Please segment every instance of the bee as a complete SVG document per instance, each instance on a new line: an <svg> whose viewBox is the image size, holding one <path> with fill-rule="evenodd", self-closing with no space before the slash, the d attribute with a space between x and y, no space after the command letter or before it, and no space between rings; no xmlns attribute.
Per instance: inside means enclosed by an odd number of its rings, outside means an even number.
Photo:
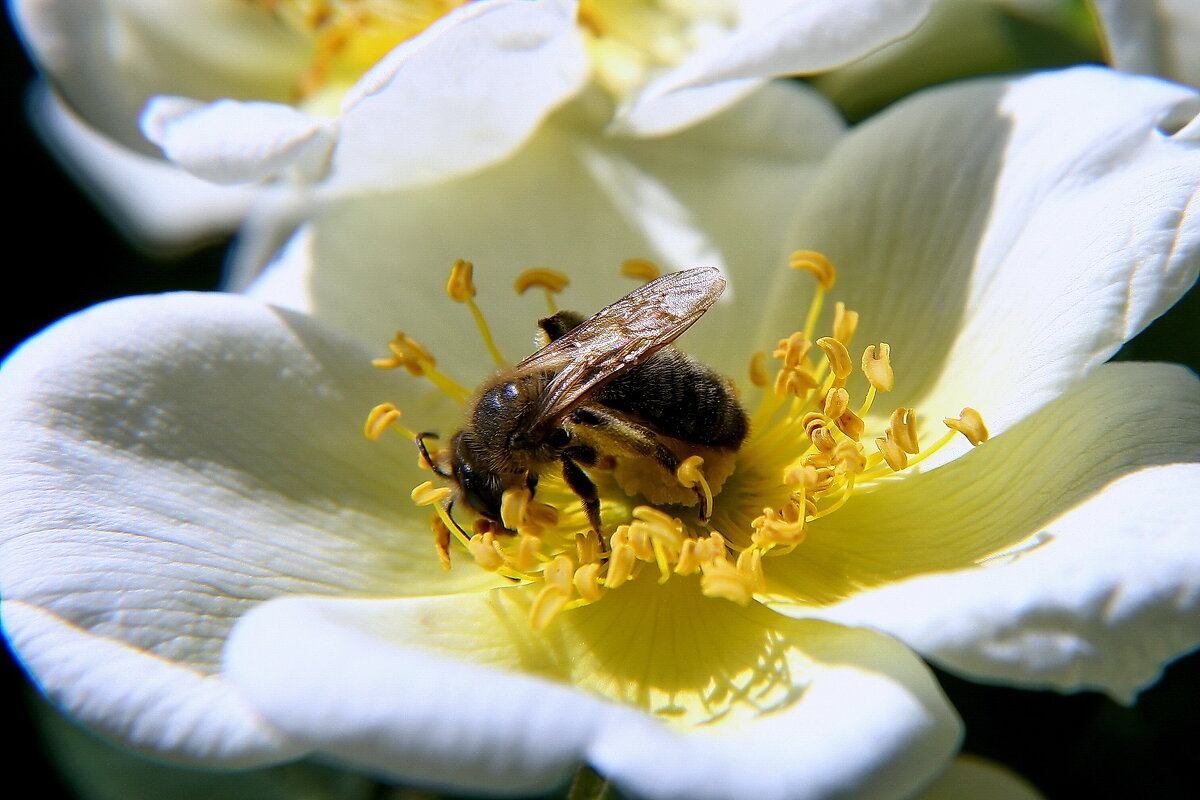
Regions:
<svg viewBox="0 0 1200 800"><path fill-rule="evenodd" d="M423 439L437 436L427 432L416 436L417 448L435 473L455 485L454 499L465 503L488 520L501 522L501 499L508 489L524 486L534 493L539 475L557 465L567 486L580 498L592 530L601 533L599 491L586 470L607 467L622 459L649 461L671 482L681 460L663 439L732 455L742 445L750 424L729 380L670 345L715 303L727 284L715 268L697 268L665 275L641 287L589 317L565 310L538 321L546 345L515 366L501 371L480 386L467 405L466 419L438 460L431 457ZM705 522L712 515L705 494L697 487L698 516Z"/></svg>

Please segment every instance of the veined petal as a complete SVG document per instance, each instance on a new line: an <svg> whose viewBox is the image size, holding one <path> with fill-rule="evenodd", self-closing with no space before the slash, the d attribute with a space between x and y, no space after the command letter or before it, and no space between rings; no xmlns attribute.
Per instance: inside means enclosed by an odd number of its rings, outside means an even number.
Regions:
<svg viewBox="0 0 1200 800"><path fill-rule="evenodd" d="M549 113L576 94L588 79L589 62L575 24L575 3L562 0L535 3L498 0L471 4L441 19L418 37L398 47L367 73L343 101L341 133L333 165L333 188L407 186L477 169L506 158L521 146Z"/></svg>
<svg viewBox="0 0 1200 800"><path fill-rule="evenodd" d="M540 636L527 626L529 595L524 589L403 601L281 599L264 605L241 620L226 648L225 673L271 721L325 753L411 780L505 794L555 785L583 759L633 795L660 798L812 798L852 792L864 797L903 797L929 779L956 747L959 725L922 665L892 641L867 632L787 620L764 610L706 601L680 604L683 593L699 596L694 585L680 586L682 592L639 592L632 583L629 601L613 593L589 615L583 609L560 617L562 625ZM738 709L700 729L670 724L594 696L605 684L636 702L669 697L670 687L652 685L656 677L678 682L677 699L722 679L733 669L749 680ZM661 623L679 650L644 641L644 624ZM637 645L631 657L606 662L624 643ZM611 623L636 609L631 628ZM740 702L712 694L713 708ZM687 606L697 614L689 626L678 614ZM562 679L581 684L587 692L564 688ZM685 668L670 679L671 665ZM653 646L654 660L642 657Z"/></svg>
<svg viewBox="0 0 1200 800"><path fill-rule="evenodd" d="M843 129L827 102L807 89L773 86L755 94L722 115L667 140L606 140L567 124L548 123L535 140L504 164L437 186L331 203L248 291L272 303L283 303L311 313L375 348L387 340L396 325L427 343L462 342L472 324L466 311L451 309L444 293L445 276L456 258L474 261L483 311L501 307L516 275L532 267L552 267L566 272L572 282L560 299L562 306L593 312L636 286L618 273L627 258L649 258L666 271L700 265L737 266L737 276L724 302L714 309L713 337L690 331L684 346L723 368L743 372L746 352L724 355L731 338L717 334L721 321L758 315L767 272L773 268L794 193ZM508 359L527 354L534 321L547 307L539 296L519 300L526 312L488 315ZM458 346L448 368L471 385L494 368L482 347ZM705 176L721 175L723 191L714 191ZM774 135L781 130L799 132L782 144ZM396 268L402 260L407 278L397 279Z"/></svg>
<svg viewBox="0 0 1200 800"><path fill-rule="evenodd" d="M978 575L976 565L1039 540L1038 535L1047 525L1123 476L1152 466L1200 461L1200 394L1195 376L1180 367L1157 364L1111 364L1095 371L1070 392L986 444L935 470L908 476L860 496L810 529L800 551L769 561L765 572L785 586L784 594L802 600L795 610L781 605L783 613L808 616L808 604L816 606L840 602L903 577L962 569Z"/></svg>
<svg viewBox="0 0 1200 800"><path fill-rule="evenodd" d="M204 703L187 701L196 692L215 699L227 692L214 673L224 637L239 615L262 599L288 593L425 594L491 585L495 579L480 571L441 572L425 513L412 506L406 491L420 479L412 449L400 439L371 443L361 434L364 416L382 398L431 403L369 365L370 355L297 315L268 308L246 298L224 295L169 295L116 301L70 317L27 343L4 363L0 378L0 571L6 629L37 682L70 712L102 731L129 736L141 748L175 759L263 759L272 748L244 733L259 723L242 720L233 728L201 723ZM105 675L119 666L124 678L93 694L81 674ZM233 699L213 700L218 708L236 708Z"/></svg>
<svg viewBox="0 0 1200 800"><path fill-rule="evenodd" d="M28 100L30 121L62 165L98 200L97 204L127 236L152 251L163 251L218 233L224 234L235 229L253 202L255 190L249 187L215 186L163 161L126 148L92 128L42 82L31 89Z"/></svg>
<svg viewBox="0 0 1200 800"><path fill-rule="evenodd" d="M759 0L741 3L741 19L735 31L698 50L694 55L644 88L631 105L619 113L620 131L644 135L658 135L683 128L716 111L718 104L671 98L678 91L724 82L813 73L833 69L873 51L911 32L929 11L929 0L808 0Z"/></svg>
<svg viewBox="0 0 1200 800"><path fill-rule="evenodd" d="M968 405L979 409L995 434L1059 394L1170 306L1195 281L1200 247L1200 218L1196 205L1200 180L1200 149L1185 136L1174 136L1182 111L1198 109L1196 94L1181 87L1093 67L1005 80L980 80L922 93L858 128L843 140L804 197L789 247L823 251L840 268L836 296L862 313L861 340L890 342L893 365L906 380L888 402L949 416ZM781 280L781 307L764 321L762 342L769 342L795 317L795 292Z"/></svg>
<svg viewBox="0 0 1200 800"><path fill-rule="evenodd" d="M50 700L96 731L146 755L189 764L228 768L255 767L294 759L305 755L308 748L265 721L228 682L172 660L157 658L118 639L95 635L33 604L10 598L6 589L2 610L4 634L31 676Z"/></svg>
<svg viewBox="0 0 1200 800"><path fill-rule="evenodd" d="M1114 66L1125 71L1164 77L1200 88L1200 55L1194 45L1200 35L1200 8L1188 0L1155 0L1151 3L1132 0L1092 0L1091 5L1094 9L1107 45L1109 58Z"/></svg>
<svg viewBox="0 0 1200 800"><path fill-rule="evenodd" d="M303 172L319 174L323 169L333 142L335 127L333 121L309 116L285 104L223 100L208 104L182 97L160 96L151 100L142 115L142 131L148 139L161 147L167 158L197 176L218 183L245 183L269 177L294 164L300 166Z"/></svg>
<svg viewBox="0 0 1200 800"><path fill-rule="evenodd" d="M1200 479L1200 393L1195 375L1165 365L1115 364L1096 370L1073 391L981 448L941 468L852 502L804 542L804 559L782 559L767 572L794 586L819 586L820 565L836 553L860 588L826 609L780 608L782 612L872 627L896 636L945 666L974 678L1065 690L1100 689L1125 702L1157 676L1162 663L1200 644L1200 549L1189 505L1178 500L1196 493ZM868 577L854 568L862 564L886 565L888 576Z"/></svg>

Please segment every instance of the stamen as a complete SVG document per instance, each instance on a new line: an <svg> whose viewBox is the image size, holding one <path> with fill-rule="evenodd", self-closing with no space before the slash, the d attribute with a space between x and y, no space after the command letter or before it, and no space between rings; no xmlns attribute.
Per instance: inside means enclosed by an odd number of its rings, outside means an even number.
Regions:
<svg viewBox="0 0 1200 800"><path fill-rule="evenodd" d="M752 357L750 367L750 379L753 385L760 388L766 387L770 381L769 375L764 365L765 359L765 352L761 351L756 351Z"/></svg>
<svg viewBox="0 0 1200 800"><path fill-rule="evenodd" d="M621 270L623 275L627 277L638 279L648 282L658 278L661 274L659 267L653 262L646 259L638 258L633 258L623 261Z"/></svg>
<svg viewBox="0 0 1200 800"><path fill-rule="evenodd" d="M599 573L602 565L596 561L585 564L576 571L572 579L572 583L582 599L586 602L590 603L600 599L603 593L604 589L599 580Z"/></svg>
<svg viewBox="0 0 1200 800"><path fill-rule="evenodd" d="M561 292L569 283L568 276L560 271L547 268L532 268L520 274L514 283L514 288L517 293L522 295L529 289L536 286L542 289L551 316L557 313L558 309L554 301L554 295Z"/></svg>
<svg viewBox="0 0 1200 800"><path fill-rule="evenodd" d="M559 587L547 584L541 590L535 599L530 611L530 625L536 631L543 631L564 607L570 599L570 595L563 592Z"/></svg>
<svg viewBox="0 0 1200 800"><path fill-rule="evenodd" d="M843 381L853 372L853 366L846 346L836 339L829 337L824 337L816 341L817 346L824 351L833 374L839 381Z"/></svg>
<svg viewBox="0 0 1200 800"><path fill-rule="evenodd" d="M963 434L973 445L977 446L988 439L989 434L981 416L978 411L970 407L962 409L959 419L945 418L944 422L949 428Z"/></svg>
<svg viewBox="0 0 1200 800"><path fill-rule="evenodd" d="M858 312L846 310L845 304L839 300L835 305L833 328L834 332L834 337L844 345L848 347L857 328L860 316Z"/></svg>
<svg viewBox="0 0 1200 800"><path fill-rule="evenodd" d="M383 403L374 407L369 413L364 425L364 436L373 441L377 440L391 427L399 432L411 441L415 441L416 433L403 426L396 424L402 413L391 403Z"/></svg>
<svg viewBox="0 0 1200 800"><path fill-rule="evenodd" d="M449 548L451 536L450 530L440 518L435 514L430 521L431 527L435 535L435 545L439 560L440 565L443 571L450 571L451 567L451 562Z"/></svg>
<svg viewBox="0 0 1200 800"><path fill-rule="evenodd" d="M900 472L908 467L908 455L903 448L896 440L893 430L890 428L885 431L885 437L878 437L875 441L879 450L889 467L895 472Z"/></svg>
<svg viewBox="0 0 1200 800"><path fill-rule="evenodd" d="M483 314L473 299L476 291L473 281L473 262L457 259L452 267L451 274L447 284L447 293L452 300L466 304L470 310L485 344L496 364L504 368L508 363L499 352Z"/></svg>
<svg viewBox="0 0 1200 800"><path fill-rule="evenodd" d="M915 426L916 411L911 408L899 408L894 411L890 418L888 429L897 445L906 453L912 455L919 453L919 444Z"/></svg>
<svg viewBox="0 0 1200 800"><path fill-rule="evenodd" d="M448 487L434 487L431 481L424 481L412 490L410 494L411 499L419 506L425 506L439 504L453 493Z"/></svg>
<svg viewBox="0 0 1200 800"><path fill-rule="evenodd" d="M524 523L526 510L532 497L531 492L525 487L511 487L503 492L501 502L501 519L505 528L516 532Z"/></svg>
<svg viewBox="0 0 1200 800"><path fill-rule="evenodd" d="M713 500L711 489L700 468L703 464L703 458L697 455L693 455L681 462L676 471L677 481L685 488L694 488L698 483L705 498L706 508L712 510Z"/></svg>
<svg viewBox="0 0 1200 800"><path fill-rule="evenodd" d="M473 535L468 542L468 550L480 567L489 572L495 572L505 565L504 554L491 531Z"/></svg>
<svg viewBox="0 0 1200 800"><path fill-rule="evenodd" d="M403 332L398 332L388 345L392 355L386 358L374 359L371 365L381 369L392 369L403 367L413 376L424 377L458 403L463 404L470 394L467 389L436 369L436 359L417 341Z"/></svg>
<svg viewBox="0 0 1200 800"><path fill-rule="evenodd" d="M605 587L609 589L615 589L630 579L636 562L636 556L630 544L613 544L611 556L608 563L608 568L603 582Z"/></svg>
<svg viewBox="0 0 1200 800"><path fill-rule="evenodd" d="M865 350L861 361L862 370L873 387L879 391L888 392L894 388L894 376L890 362L890 346L886 343L880 343L877 349L875 345L869 345Z"/></svg>
<svg viewBox="0 0 1200 800"><path fill-rule="evenodd" d="M836 270L829 259L821 253L814 251L800 250L792 253L789 260L789 266L794 269L808 271L816 277L822 289L827 290L832 288L836 281Z"/></svg>

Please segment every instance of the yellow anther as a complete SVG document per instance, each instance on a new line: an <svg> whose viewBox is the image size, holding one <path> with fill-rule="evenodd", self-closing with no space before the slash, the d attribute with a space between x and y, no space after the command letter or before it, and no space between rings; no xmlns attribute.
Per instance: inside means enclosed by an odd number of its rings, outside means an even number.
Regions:
<svg viewBox="0 0 1200 800"><path fill-rule="evenodd" d="M526 486L508 488L503 493L501 501L501 520L505 528L514 531L518 530L525 522L526 510L532 497L530 490Z"/></svg>
<svg viewBox="0 0 1200 800"><path fill-rule="evenodd" d="M770 381L768 373L764 365L765 357L765 352L761 351L756 351L752 357L750 367L750 379L753 385L762 388L768 385Z"/></svg>
<svg viewBox="0 0 1200 800"><path fill-rule="evenodd" d="M641 505L634 508L632 514L636 522L630 528L636 528L638 522L645 526L646 532L650 535L670 545L671 549L677 552L680 545L685 537L682 522L678 519L652 506Z"/></svg>
<svg viewBox="0 0 1200 800"><path fill-rule="evenodd" d="M636 560L636 556L631 546L627 544L617 544L612 546L612 552L608 562L608 566L604 580L605 587L609 589L615 589L630 579Z"/></svg>
<svg viewBox="0 0 1200 800"><path fill-rule="evenodd" d="M369 413L364 426L364 436L373 441L379 439L393 423L401 417L401 413L392 403L383 403L374 407Z"/></svg>
<svg viewBox="0 0 1200 800"><path fill-rule="evenodd" d="M816 344L824 351L829 363L832 372L839 380L843 380L853 372L853 365L849 353L844 344L832 337L824 337L817 340Z"/></svg>
<svg viewBox="0 0 1200 800"><path fill-rule="evenodd" d="M514 289L519 294L523 294L531 288L537 287L553 293L561 292L570 283L567 275L559 271L548 268L531 268L521 273L514 282Z"/></svg>
<svg viewBox="0 0 1200 800"><path fill-rule="evenodd" d="M843 440L836 445L831 454L831 461L840 473L860 473L865 470L867 465L866 456L862 448L858 443L848 440Z"/></svg>
<svg viewBox="0 0 1200 800"><path fill-rule="evenodd" d="M752 547L743 551L737 559L736 566L746 583L756 592L765 591L765 577L763 573L761 562L763 551L756 547Z"/></svg>
<svg viewBox="0 0 1200 800"><path fill-rule="evenodd" d="M419 506L433 505L439 503L451 494L451 490L447 487L434 487L431 481L425 481L420 484L411 491L411 499Z"/></svg>
<svg viewBox="0 0 1200 800"><path fill-rule="evenodd" d="M780 339L772 356L783 361L783 368L790 370L798 368L812 347L812 343L802 332L795 332L785 339Z"/></svg>
<svg viewBox="0 0 1200 800"><path fill-rule="evenodd" d="M890 362L890 345L882 342L878 347L871 345L865 348L861 363L862 369L868 380L876 390L885 392L893 390L894 384L894 377Z"/></svg>
<svg viewBox="0 0 1200 800"><path fill-rule="evenodd" d="M661 273L659 267L653 262L646 259L638 258L631 258L622 262L621 270L623 275L648 282L653 280L659 277Z"/></svg>
<svg viewBox="0 0 1200 800"><path fill-rule="evenodd" d="M464 303L475 297L476 291L473 281L473 263L459 258L453 265L446 289L448 295L455 302Z"/></svg>
<svg viewBox="0 0 1200 800"><path fill-rule="evenodd" d="M833 420L835 424L846 436L855 441L860 440L865 430L865 422L851 410L847 409Z"/></svg>
<svg viewBox="0 0 1200 800"><path fill-rule="evenodd" d="M833 323L834 337L844 345L848 346L857 328L859 320L859 312L847 310L844 303L839 301L835 304L834 319Z"/></svg>
<svg viewBox="0 0 1200 800"><path fill-rule="evenodd" d="M639 560L648 561L654 560L655 556L651 535L652 530L650 526L640 521L635 521L628 526L626 540L629 546Z"/></svg>
<svg viewBox="0 0 1200 800"><path fill-rule="evenodd" d="M708 562L702 567L701 590L705 596L723 598L744 606L748 604L753 597L752 587L747 584L745 577L736 566L722 558Z"/></svg>
<svg viewBox="0 0 1200 800"><path fill-rule="evenodd" d="M819 450L824 453L832 453L837 443L837 441L827 426L823 425L819 427L813 427L808 431L809 438L813 445Z"/></svg>
<svg viewBox="0 0 1200 800"><path fill-rule="evenodd" d="M570 596L556 586L547 584L539 592L530 609L530 623L532 628L537 631L544 631L557 615L570 600Z"/></svg>
<svg viewBox="0 0 1200 800"><path fill-rule="evenodd" d="M893 471L900 472L908 466L908 455L894 437L892 430L888 429L883 437L876 438L877 447L888 465Z"/></svg>
<svg viewBox="0 0 1200 800"><path fill-rule="evenodd" d="M599 573L602 565L596 561L584 565L575 571L572 582L581 599L589 603L594 602L602 597L603 589L599 581Z"/></svg>
<svg viewBox="0 0 1200 800"><path fill-rule="evenodd" d="M541 552L542 540L537 536L523 532L517 535L516 544L516 553L513 560L515 568L520 571L526 573L532 572L541 560L539 556Z"/></svg>
<svg viewBox="0 0 1200 800"><path fill-rule="evenodd" d="M898 408L891 415L888 428L892 438L900 448L910 455L914 455L920 452L918 437L916 431L916 418L915 409L909 408Z"/></svg>
<svg viewBox="0 0 1200 800"><path fill-rule="evenodd" d="M750 523L755 532L752 536L752 542L759 547L768 548L778 545L795 545L804 539L805 516L802 507L798 502L791 501L780 512L770 508L763 508L763 514Z"/></svg>
<svg viewBox="0 0 1200 800"><path fill-rule="evenodd" d="M542 575L546 584L555 586L569 597L572 590L572 580L575 568L571 557L561 554L556 556L544 567Z"/></svg>
<svg viewBox="0 0 1200 800"><path fill-rule="evenodd" d="M836 281L836 270L827 257L817 251L796 251L791 254L789 261L789 266L794 269L804 270L813 274L817 279L822 287L827 290L831 288Z"/></svg>
<svg viewBox="0 0 1200 800"><path fill-rule="evenodd" d="M443 570L448 572L451 568L451 562L449 549L451 537L451 533L449 529L436 514L431 519L431 527L434 533L435 541L435 547L437 551L440 565Z"/></svg>
<svg viewBox="0 0 1200 800"><path fill-rule="evenodd" d="M556 507L534 501L530 501L525 508L523 526L532 534L539 535L542 530L557 526L559 518L559 513Z"/></svg>
<svg viewBox="0 0 1200 800"><path fill-rule="evenodd" d="M388 346L392 356L372 360L373 366L382 369L393 369L403 366L411 375L418 376L425 374L426 369L436 365L436 361L430 353L413 338L402 332L398 332Z"/></svg>
<svg viewBox="0 0 1200 800"><path fill-rule="evenodd" d="M842 415L849 407L849 393L843 388L835 388L829 392L826 396L824 404L824 414L831 419L835 419Z"/></svg>
<svg viewBox="0 0 1200 800"><path fill-rule="evenodd" d="M468 549L472 556L480 567L487 571L493 572L501 568L505 562L505 557L494 537L493 532L489 531L485 533L472 535L468 543Z"/></svg>
<svg viewBox="0 0 1200 800"><path fill-rule="evenodd" d="M577 533L575 538L577 561L582 564L586 564L598 561L601 553L601 546L599 538L595 532L590 530L586 533Z"/></svg>
<svg viewBox="0 0 1200 800"><path fill-rule="evenodd" d="M703 547L700 540L688 538L682 543L674 571L678 575L689 575L699 571L703 554L707 555L707 548Z"/></svg>
<svg viewBox="0 0 1200 800"><path fill-rule="evenodd" d="M819 383L814 375L807 369L785 369L780 370L777 374L774 389L776 395L782 397L790 394L803 398L808 392L817 387Z"/></svg>
<svg viewBox="0 0 1200 800"><path fill-rule="evenodd" d="M676 469L676 478L680 485L686 488L692 488L699 482L705 480L701 468L703 464L703 458L697 455L693 455L683 460Z"/></svg>
<svg viewBox="0 0 1200 800"><path fill-rule="evenodd" d="M989 438L989 434L981 416L977 410L968 407L963 409L958 419L947 418L943 421L948 427L963 434L973 445L977 446Z"/></svg>

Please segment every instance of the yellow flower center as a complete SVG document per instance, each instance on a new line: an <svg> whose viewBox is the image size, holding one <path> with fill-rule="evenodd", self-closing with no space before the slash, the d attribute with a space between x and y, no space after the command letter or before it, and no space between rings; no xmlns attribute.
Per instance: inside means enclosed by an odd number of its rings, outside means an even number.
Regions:
<svg viewBox="0 0 1200 800"><path fill-rule="evenodd" d="M311 43L309 67L297 78L294 88L295 101L310 108L335 108L342 93L394 47L423 32L436 20L473 0L247 0ZM581 0L577 21L592 59L596 81L619 102L628 98L656 72L675 65L701 45L728 32L736 22L735 3L711 2L699 4L661 0Z"/></svg>
<svg viewBox="0 0 1200 800"><path fill-rule="evenodd" d="M443 567L449 569L454 539L481 567L521 583L541 585L529 613L532 627L543 630L563 611L592 604L648 571L660 585L675 576L698 575L701 593L744 605L765 592L770 557L790 553L803 544L809 524L835 513L853 498L912 468L961 433L975 445L988 439L980 414L967 408L959 418L944 421L949 430L934 442L923 444L918 415L913 408L896 408L869 445L864 444L868 415L880 392L891 391L894 381L888 344L869 344L855 360L849 350L859 315L836 303L831 335L812 340L826 294L836 281L834 266L820 253L796 252L790 266L816 275L818 285L803 329L780 339L772 355L776 362L772 375L763 352L750 357L750 381L760 392L747 440L736 453L675 442L676 449L690 450L670 477L654 459L609 455L588 472L599 492L604 531L594 532L578 496L555 469L540 476L535 492L524 486L504 490L498 522L481 518L467 531L448 512L453 489L428 481L412 490L414 503L434 507L433 531ZM437 370L434 358L412 338L399 332L389 345L390 355L373 363L383 369L399 368L425 377L462 405L471 392ZM498 366L505 366L476 303L470 262L456 262L446 289L453 300L468 305ZM568 283L563 274L539 268L522 274L515 283L519 292L541 287L552 315L555 311L554 295ZM400 411L388 402L370 411L364 433L374 440L391 427L424 446L421 436L399 425ZM648 281L658 274L653 264L636 258L625 263L624 273ZM451 463L453 455L445 450L421 464L450 479L437 465ZM856 372L866 388L857 403L847 387ZM697 511L699 494L713 513L706 520Z"/></svg>

